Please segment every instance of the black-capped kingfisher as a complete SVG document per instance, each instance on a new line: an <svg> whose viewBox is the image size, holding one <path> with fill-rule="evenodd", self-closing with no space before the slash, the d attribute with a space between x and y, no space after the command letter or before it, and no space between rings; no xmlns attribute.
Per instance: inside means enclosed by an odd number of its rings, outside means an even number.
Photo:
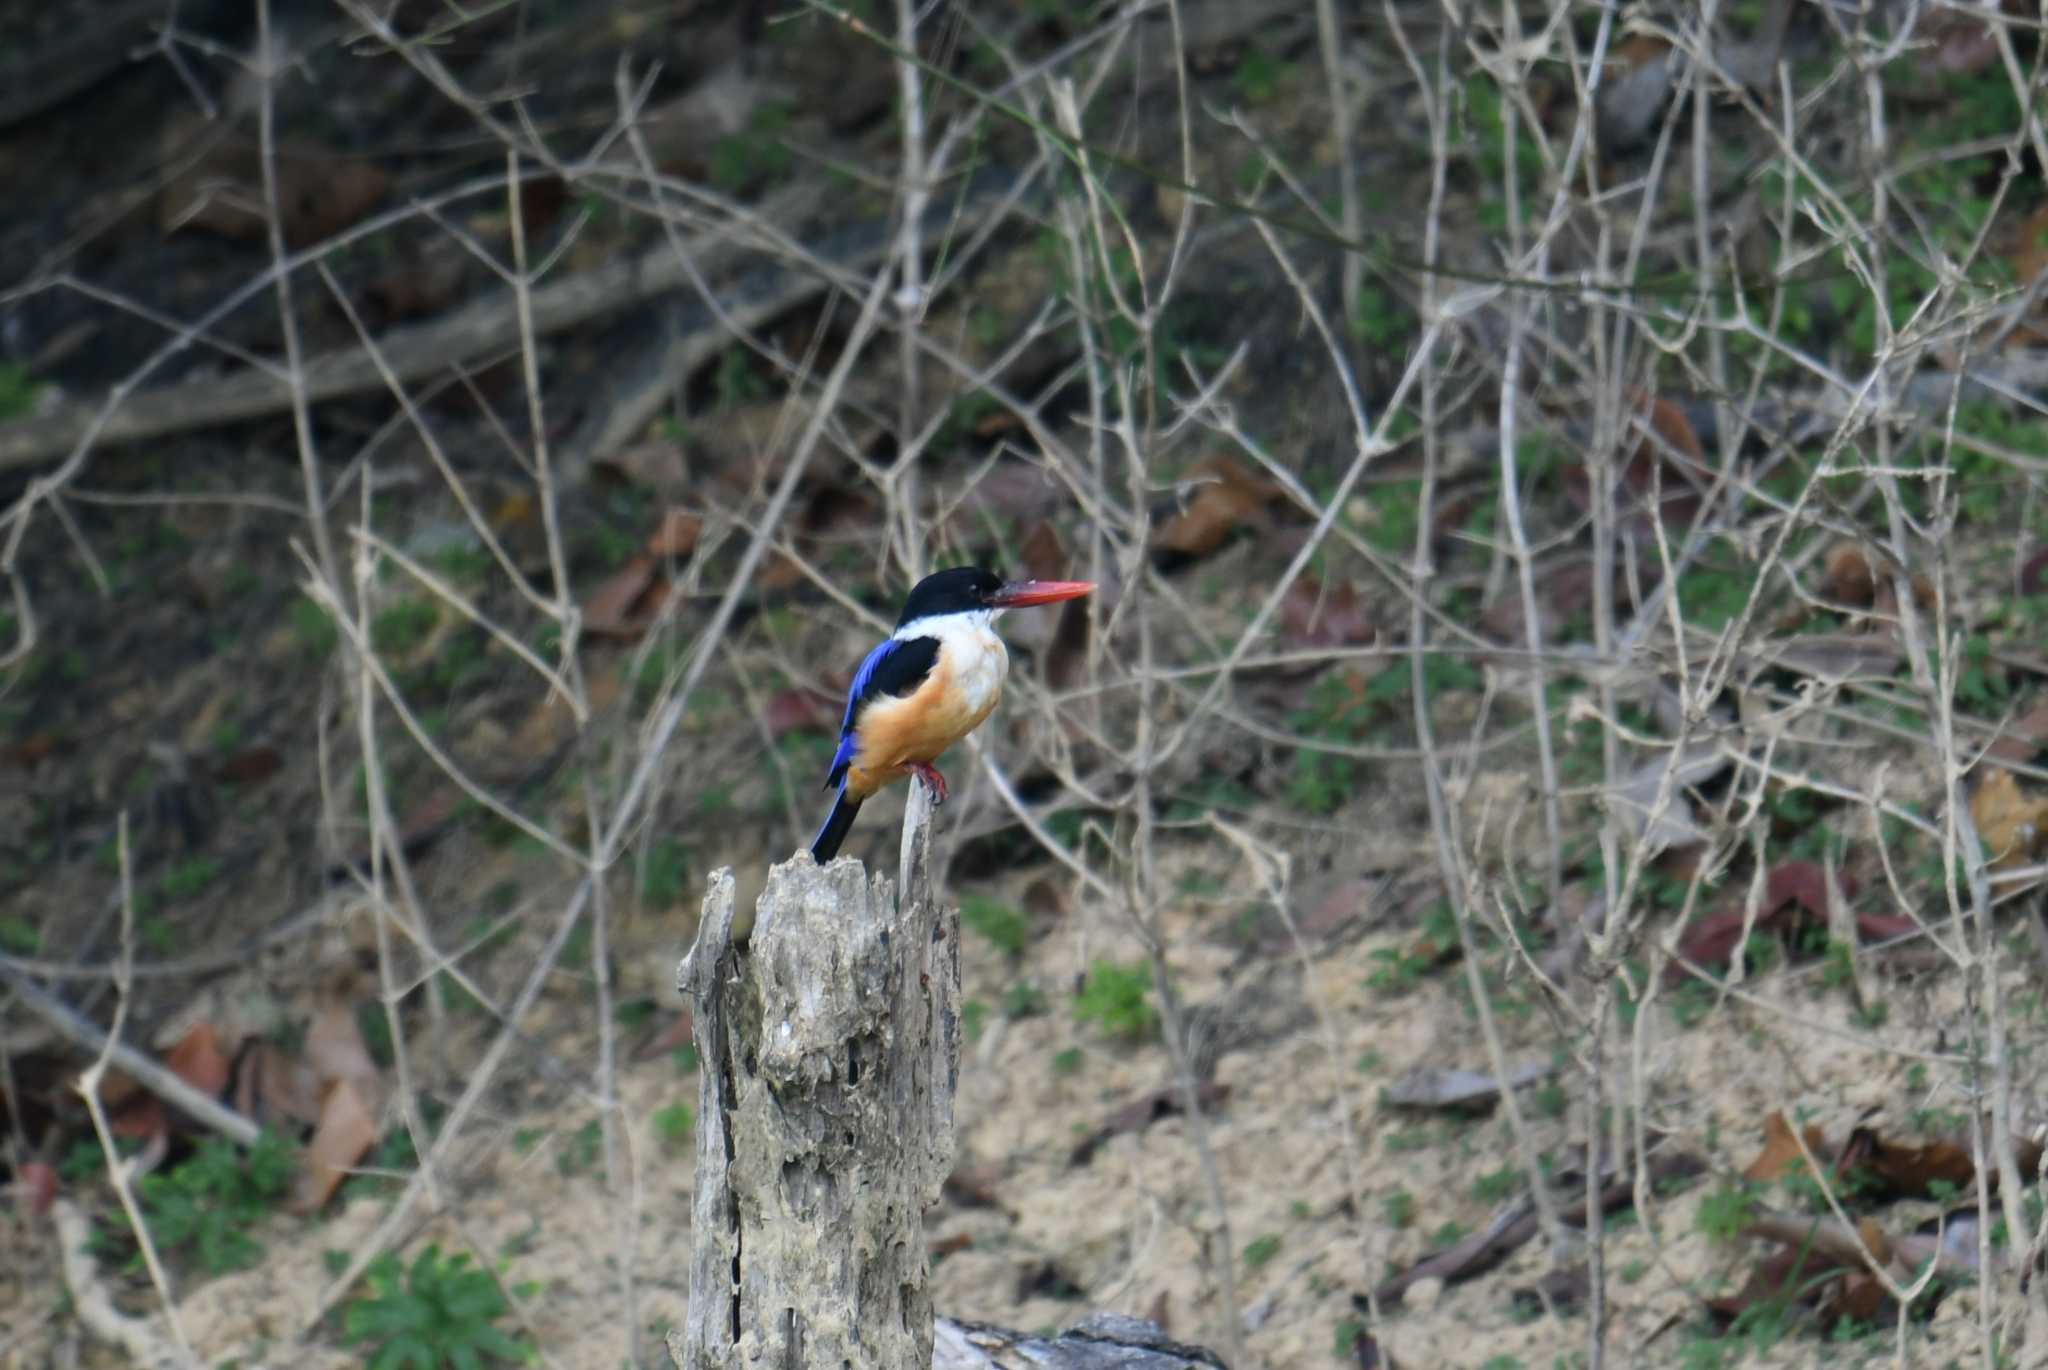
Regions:
<svg viewBox="0 0 2048 1370"><path fill-rule="evenodd" d="M907 595L895 632L866 655L851 683L839 741L824 788L837 788L835 804L810 849L820 865L834 858L862 803L888 783L913 775L925 783L935 804L945 801L948 786L933 764L948 748L978 727L996 707L1010 665L1006 648L993 629L993 620L1006 609L1054 603L1086 595L1096 587L1087 581L1005 581L980 567L958 567L930 574Z"/></svg>

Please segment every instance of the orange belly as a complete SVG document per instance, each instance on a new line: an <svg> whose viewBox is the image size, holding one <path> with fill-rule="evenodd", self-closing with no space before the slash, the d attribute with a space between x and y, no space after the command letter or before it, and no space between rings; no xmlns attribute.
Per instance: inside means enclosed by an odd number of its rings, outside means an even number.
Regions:
<svg viewBox="0 0 2048 1370"><path fill-rule="evenodd" d="M861 746L849 766L846 785L852 797L864 799L885 785L909 775L907 765L932 763L949 747L979 726L994 709L999 693L991 690L977 708L954 686L943 656L925 682L909 696L875 701L863 712L860 723Z"/></svg>

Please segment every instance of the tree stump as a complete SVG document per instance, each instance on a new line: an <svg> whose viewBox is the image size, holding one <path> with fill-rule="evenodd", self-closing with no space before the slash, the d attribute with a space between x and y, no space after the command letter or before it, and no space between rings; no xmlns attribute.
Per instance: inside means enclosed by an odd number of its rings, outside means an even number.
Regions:
<svg viewBox="0 0 2048 1370"><path fill-rule="evenodd" d="M932 1364L934 1327L923 1220L953 1162L953 1105L958 1063L959 925L929 886L929 807L921 785L913 785L897 883L845 857L819 868L805 852L772 868L747 941L735 940L734 879L728 867L712 877L696 946L678 969L678 987L691 998L701 1073L688 1319L669 1347L685 1370L764 1364L797 1367L923 1367Z"/></svg>

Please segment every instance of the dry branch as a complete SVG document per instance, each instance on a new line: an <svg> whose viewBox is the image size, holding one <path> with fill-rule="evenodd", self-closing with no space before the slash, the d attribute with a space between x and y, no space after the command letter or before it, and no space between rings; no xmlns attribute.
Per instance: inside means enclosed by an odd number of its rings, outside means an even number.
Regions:
<svg viewBox="0 0 2048 1370"><path fill-rule="evenodd" d="M815 251L824 272L801 270L778 262L735 273L745 254L762 250L758 230L731 224L700 233L686 243L688 265L666 241L625 260L592 269L530 292L531 325L534 336L553 334L689 285L691 263L700 277L719 278L725 312L743 328L755 329L839 282L871 269L889 250L887 226L879 221L832 233ZM116 405L93 440L101 444L120 444L283 412L294 402L287 377L251 368L217 381L163 386L117 400L60 400L35 417L0 425L0 472L33 465L68 453L85 439L107 404ZM397 382L419 380L517 345L521 335L517 295L508 287L426 323L393 329L370 347L347 347L307 359L304 368L304 396L314 403L382 389L387 383L383 365ZM1014 177L986 172L961 200L947 199L931 211L933 237L975 226L1006 203L998 191ZM675 369L678 348L702 364L732 342L729 327L698 302L675 327L680 340L669 348L668 365ZM812 179L787 190L760 210L757 219L787 232L822 206L824 182Z"/></svg>

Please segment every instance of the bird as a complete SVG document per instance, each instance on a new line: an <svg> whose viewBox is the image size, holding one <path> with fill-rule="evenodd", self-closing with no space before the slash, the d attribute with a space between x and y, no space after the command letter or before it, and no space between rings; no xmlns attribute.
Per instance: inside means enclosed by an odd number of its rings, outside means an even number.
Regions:
<svg viewBox="0 0 2048 1370"><path fill-rule="evenodd" d="M992 622L1007 609L1049 604L1085 596L1096 588L1092 582L1039 580L1006 581L982 566L963 566L937 571L920 580L906 597L894 633L867 654L852 679L838 742L824 788L837 791L833 807L810 847L813 860L822 865L835 857L862 803L889 783L913 775L926 785L935 805L948 798L946 782L933 763L951 746L976 729L996 707L1009 669L1008 653Z"/></svg>

